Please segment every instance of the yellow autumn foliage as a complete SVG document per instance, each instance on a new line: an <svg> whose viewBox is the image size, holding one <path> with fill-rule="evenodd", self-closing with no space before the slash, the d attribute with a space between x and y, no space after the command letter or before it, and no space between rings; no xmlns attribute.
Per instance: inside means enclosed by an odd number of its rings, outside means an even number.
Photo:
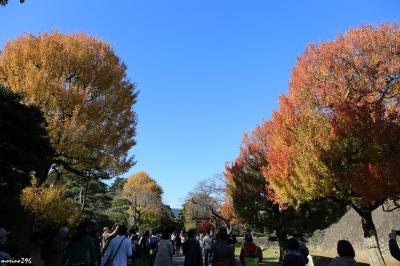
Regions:
<svg viewBox="0 0 400 266"><path fill-rule="evenodd" d="M53 185L46 187L41 187L37 186L37 182L35 177L32 177L32 185L22 190L20 198L22 206L33 214L39 222L55 225L66 225L72 226L77 224L81 216L80 210L71 202L65 199L65 188L61 186Z"/></svg>
<svg viewBox="0 0 400 266"><path fill-rule="evenodd" d="M163 192L161 186L145 172L138 172L129 177L123 188L124 195L130 200L131 204L128 212L130 219L134 226L139 229L153 227L159 224L162 214L162 196Z"/></svg>
<svg viewBox="0 0 400 266"><path fill-rule="evenodd" d="M129 169L133 162L132 158L128 154L129 149L135 144L134 138L136 123L136 118L133 109L137 95L134 86L126 76L126 67L114 52L109 44L86 34L64 34L57 32L36 35L24 35L6 43L0 54L0 78L4 84L15 90L24 93L26 103L36 104L43 112L46 119L48 132L52 145L56 152L55 164L65 164L72 165L77 169L95 169L107 171L110 175L121 173Z"/></svg>

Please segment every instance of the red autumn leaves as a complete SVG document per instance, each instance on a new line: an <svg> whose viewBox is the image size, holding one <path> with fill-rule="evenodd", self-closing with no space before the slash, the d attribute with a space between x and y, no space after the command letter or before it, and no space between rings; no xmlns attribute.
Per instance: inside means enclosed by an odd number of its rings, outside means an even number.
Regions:
<svg viewBox="0 0 400 266"><path fill-rule="evenodd" d="M269 185L266 189L276 202L282 205L299 205L314 199L329 197L366 206L382 201L400 192L400 172L398 168L400 160L400 114L399 105L400 87L399 83L400 61L400 35L397 25L385 24L376 28L369 26L349 30L344 36L340 35L336 40L307 47L304 54L300 57L292 72L288 94L280 97L278 110L274 112L270 120L257 127L252 135L259 137L245 138L241 150L241 154L227 170L232 171L249 161L243 159L249 154L260 156L268 163L261 170Z"/></svg>

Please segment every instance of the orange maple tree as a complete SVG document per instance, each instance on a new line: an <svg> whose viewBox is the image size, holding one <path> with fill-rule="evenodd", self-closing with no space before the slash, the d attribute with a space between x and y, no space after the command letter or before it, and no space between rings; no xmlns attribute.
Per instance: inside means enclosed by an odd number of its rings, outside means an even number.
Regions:
<svg viewBox="0 0 400 266"><path fill-rule="evenodd" d="M309 235L313 233L317 228L321 230L338 221L346 211L346 208L330 199L317 199L300 205L297 209L291 206L280 207L275 201L276 195L269 185L269 177L264 175L264 169L269 167L269 163L266 159L266 155L269 150L267 142L271 126L269 122L264 122L257 126L251 134L245 134L241 146L239 155L233 162L226 164L224 174L226 181L226 193L229 200L229 209L239 224L245 224L254 227L263 228L276 233L280 251L280 256L279 260L283 261L287 236L296 234Z"/></svg>
<svg viewBox="0 0 400 266"><path fill-rule="evenodd" d="M384 265L371 212L389 199L400 194L400 173L397 168L400 157L400 111L399 107L400 87L399 81L400 65L400 34L397 24L383 24L378 27L366 26L350 30L344 35L339 35L336 40L308 46L292 72L288 95L281 98L279 111L273 113L269 135L267 159L271 165L265 170L265 175L270 177L270 185L276 193L275 200L281 204L297 205L321 197L333 197L353 207L361 217L366 246L371 265Z"/></svg>

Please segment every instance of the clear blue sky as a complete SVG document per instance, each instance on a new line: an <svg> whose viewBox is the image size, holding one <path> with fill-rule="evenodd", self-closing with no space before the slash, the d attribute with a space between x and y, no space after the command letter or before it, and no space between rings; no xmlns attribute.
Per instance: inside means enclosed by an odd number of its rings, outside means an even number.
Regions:
<svg viewBox="0 0 400 266"><path fill-rule="evenodd" d="M26 0L26 4L20 5L18 0L10 0L10 5L0 9L0 45L24 33L36 33L57 30L65 33L84 32L110 42L118 55L128 65L128 78L137 84L140 94L135 110L138 115L137 144L131 151L138 163L127 174L142 170L146 171L164 187L164 201L174 207L180 207L185 196L199 181L223 172L225 162L233 160L238 154L243 133L250 131L264 119L268 119L273 109L277 107L278 96L286 92L291 69L307 44L335 38L337 33L362 24L377 24L388 21L400 23L400 1L292 1L178 0L139 1L131 0L104 1L84 0Z"/></svg>

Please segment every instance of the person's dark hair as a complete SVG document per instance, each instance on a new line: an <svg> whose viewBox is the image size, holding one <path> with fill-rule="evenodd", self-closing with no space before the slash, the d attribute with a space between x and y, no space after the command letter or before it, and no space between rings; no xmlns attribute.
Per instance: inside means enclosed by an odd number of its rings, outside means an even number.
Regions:
<svg viewBox="0 0 400 266"><path fill-rule="evenodd" d="M227 229L221 228L218 233L218 239L222 241L227 241L229 238L229 236L226 230Z"/></svg>
<svg viewBox="0 0 400 266"><path fill-rule="evenodd" d="M169 239L169 235L168 231L163 231L162 234L161 238L164 240L168 240Z"/></svg>
<svg viewBox="0 0 400 266"><path fill-rule="evenodd" d="M300 239L302 235L300 233L296 232L292 234L293 238L299 239L299 237Z"/></svg>
<svg viewBox="0 0 400 266"><path fill-rule="evenodd" d="M355 252L350 242L346 240L339 240L337 246L337 251L340 257L349 257L354 258L355 256Z"/></svg>
<svg viewBox="0 0 400 266"><path fill-rule="evenodd" d="M251 235L246 235L245 237L245 241L248 242L253 242L253 239Z"/></svg>
<svg viewBox="0 0 400 266"><path fill-rule="evenodd" d="M77 227L76 230L76 231L72 239L73 241L77 241L81 239L86 233L87 235L87 223L85 222L80 223Z"/></svg>
<svg viewBox="0 0 400 266"><path fill-rule="evenodd" d="M291 251L294 251L299 250L299 244L297 239L293 238L292 238L288 240L287 245L287 249Z"/></svg>
<svg viewBox="0 0 400 266"><path fill-rule="evenodd" d="M194 238L196 233L195 229L190 229L189 231L188 229L187 236L189 238Z"/></svg>
<svg viewBox="0 0 400 266"><path fill-rule="evenodd" d="M120 226L119 224L118 231L118 235L127 235L127 227L125 225L121 224Z"/></svg>
<svg viewBox="0 0 400 266"><path fill-rule="evenodd" d="M150 235L150 231L148 230L146 230L143 235L145 237L149 237Z"/></svg>

